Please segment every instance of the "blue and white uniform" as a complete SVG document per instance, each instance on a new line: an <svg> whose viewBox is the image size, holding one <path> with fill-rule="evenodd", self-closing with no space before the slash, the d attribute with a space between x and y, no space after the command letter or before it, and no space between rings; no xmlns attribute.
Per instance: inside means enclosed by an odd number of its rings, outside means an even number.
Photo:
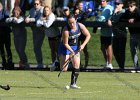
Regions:
<svg viewBox="0 0 140 100"><path fill-rule="evenodd" d="M73 50L73 51L77 51L79 47L78 44L78 39L81 34L81 32L79 24L77 22L76 27L76 31L72 31L70 27L68 26L65 27L67 28L69 32L69 36L68 43ZM59 46L59 52L58 50L59 54L60 56L61 54L64 55L69 55L71 52L64 46L63 41L62 41Z"/></svg>

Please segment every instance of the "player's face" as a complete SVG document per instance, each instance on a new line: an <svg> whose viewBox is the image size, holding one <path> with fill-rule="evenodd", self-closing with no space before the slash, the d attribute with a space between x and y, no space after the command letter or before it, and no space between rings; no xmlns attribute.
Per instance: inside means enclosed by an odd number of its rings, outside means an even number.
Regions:
<svg viewBox="0 0 140 100"><path fill-rule="evenodd" d="M68 20L69 26L72 28L70 29L75 29L76 27L76 22L75 18L71 18Z"/></svg>

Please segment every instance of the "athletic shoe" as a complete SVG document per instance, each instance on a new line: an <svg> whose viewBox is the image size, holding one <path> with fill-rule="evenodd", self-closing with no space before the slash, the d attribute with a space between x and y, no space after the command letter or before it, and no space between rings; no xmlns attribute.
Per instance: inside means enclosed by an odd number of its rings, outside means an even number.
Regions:
<svg viewBox="0 0 140 100"><path fill-rule="evenodd" d="M113 69L113 68L112 64L108 64L106 67L106 68Z"/></svg>
<svg viewBox="0 0 140 100"><path fill-rule="evenodd" d="M129 71L132 73L140 73L140 71L134 70Z"/></svg>
<svg viewBox="0 0 140 100"><path fill-rule="evenodd" d="M138 66L134 67L135 70L140 70L140 67Z"/></svg>
<svg viewBox="0 0 140 100"><path fill-rule="evenodd" d="M140 73L140 67L138 66L134 67L134 70L131 70L131 73Z"/></svg>
<svg viewBox="0 0 140 100"><path fill-rule="evenodd" d="M43 64L38 64L37 67L37 69L41 69L45 67L44 66Z"/></svg>
<svg viewBox="0 0 140 100"><path fill-rule="evenodd" d="M60 64L56 59L53 64L48 65L48 68L50 68L50 71L55 71L57 67L60 67Z"/></svg>
<svg viewBox="0 0 140 100"><path fill-rule="evenodd" d="M75 89L80 89L82 87L80 87L75 84L71 85L70 84L70 88Z"/></svg>
<svg viewBox="0 0 140 100"><path fill-rule="evenodd" d="M14 63L12 62L8 62L6 68L6 69L10 70L14 70Z"/></svg>
<svg viewBox="0 0 140 100"><path fill-rule="evenodd" d="M140 73L140 71L137 71L137 73Z"/></svg>
<svg viewBox="0 0 140 100"><path fill-rule="evenodd" d="M19 69L30 69L30 67L28 63L23 63L21 60L19 63Z"/></svg>
<svg viewBox="0 0 140 100"><path fill-rule="evenodd" d="M138 71L133 70L129 71L132 73L136 73Z"/></svg>
<svg viewBox="0 0 140 100"><path fill-rule="evenodd" d="M124 72L126 70L124 68L120 68L115 71L117 72Z"/></svg>
<svg viewBox="0 0 140 100"><path fill-rule="evenodd" d="M7 67L7 63L6 62L2 62L2 70L6 69Z"/></svg>
<svg viewBox="0 0 140 100"><path fill-rule="evenodd" d="M55 62L52 64L47 66L50 68L50 71L56 71L54 70L56 69Z"/></svg>

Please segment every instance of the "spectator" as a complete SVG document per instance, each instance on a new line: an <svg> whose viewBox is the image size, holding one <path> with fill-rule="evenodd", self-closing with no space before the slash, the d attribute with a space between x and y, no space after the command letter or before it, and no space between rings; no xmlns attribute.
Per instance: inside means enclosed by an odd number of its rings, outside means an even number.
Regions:
<svg viewBox="0 0 140 100"><path fill-rule="evenodd" d="M70 15L70 11L69 7L64 7L62 13L63 11L63 17L57 17L56 20L61 21L67 21L67 17Z"/></svg>
<svg viewBox="0 0 140 100"><path fill-rule="evenodd" d="M26 11L26 10L30 10L33 6L33 0L15 0L15 6L20 6L21 9L23 14L25 15Z"/></svg>
<svg viewBox="0 0 140 100"><path fill-rule="evenodd" d="M55 16L53 12L52 12L50 7L49 6L45 6L43 12L43 16L38 20L37 21L37 26L39 27L43 26L45 27L44 30L45 33L48 38L49 44L51 51L52 63L53 63L51 67L56 67L57 64L58 66L58 47L60 40L60 32L58 28L53 25L53 23L55 20Z"/></svg>
<svg viewBox="0 0 140 100"><path fill-rule="evenodd" d="M63 8L62 10L63 6L63 0L55 0L55 9L53 10L54 14L58 17L63 16L62 12Z"/></svg>
<svg viewBox="0 0 140 100"><path fill-rule="evenodd" d="M67 19L71 12L70 11L69 7L64 7L62 11L63 15L62 17L58 17L57 16L56 21L67 21ZM61 30L62 31L64 27L62 27Z"/></svg>
<svg viewBox="0 0 140 100"><path fill-rule="evenodd" d="M10 17L12 15L12 11L14 7L15 3L15 0L2 0L2 4L5 11L7 11L7 14L8 12Z"/></svg>
<svg viewBox="0 0 140 100"><path fill-rule="evenodd" d="M6 22L9 23L14 23L16 24L12 26L12 30L14 34L14 42L16 50L20 59L19 63L19 67L20 69L29 68L28 61L25 51L26 44L27 38L27 32L24 26L19 24L22 23L24 20L24 16L23 18L22 12L19 6L15 6L13 10L13 13L11 17L6 19Z"/></svg>
<svg viewBox="0 0 140 100"><path fill-rule="evenodd" d="M101 38L100 36L101 42L101 49L103 54L106 61L106 66L105 68L109 69L113 69L112 62L112 32L111 28L109 28L101 27ZM109 5L108 4L108 0L101 0L101 5L102 9L101 14L99 17L98 15L96 20L100 22L104 22L108 21L111 16L113 11L113 7Z"/></svg>
<svg viewBox="0 0 140 100"><path fill-rule="evenodd" d="M21 9L23 14L25 15L26 11L26 7L25 3L26 5L26 0L16 0L15 2L15 6L20 6L20 10Z"/></svg>
<svg viewBox="0 0 140 100"><path fill-rule="evenodd" d="M63 11L63 17L57 17L56 20L59 21L66 21L67 23L67 19L71 12L70 11L69 7L64 7L62 13ZM64 27L62 27L61 29L61 33L62 31Z"/></svg>
<svg viewBox="0 0 140 100"><path fill-rule="evenodd" d="M68 7L69 7L71 11L73 11L75 6L76 6L76 3L80 1L78 0L70 0L70 3L69 1Z"/></svg>
<svg viewBox="0 0 140 100"><path fill-rule="evenodd" d="M79 2L76 4L76 8L74 12L75 16L77 20L77 22L81 22L81 23L85 21L86 19L87 17L88 19L88 12L86 12L83 10L84 4L83 6L83 2ZM85 47L83 50L85 58L85 62L84 67L87 67L88 65L89 58L89 54L87 48L88 48L86 44ZM83 43L86 37L84 34L81 34L78 40L79 45Z"/></svg>
<svg viewBox="0 0 140 100"><path fill-rule="evenodd" d="M130 48L132 59L134 63L134 67L136 70L139 69L138 57L137 53L139 52L137 50L139 49L140 51L140 32L139 28L135 27L128 27L130 34ZM120 21L124 21L129 23L132 24L136 22L140 21L140 10L137 6L135 1L133 0L129 1L128 2L128 8L125 13L121 16Z"/></svg>
<svg viewBox="0 0 140 100"><path fill-rule="evenodd" d="M90 34L89 32L83 24L79 23L77 23L75 18L73 17L75 16L70 15L68 18L68 25L64 27L62 34L62 41L59 48L60 60L60 64L62 71L67 71L68 65L66 67L66 61L71 58L72 60L73 67L72 71L71 78L70 88L76 88L74 89L80 88L80 87L76 85L77 77L78 79L80 68L79 70L80 64L80 55L79 51L83 50L85 46L88 42L90 38ZM82 32L86 37L84 42L79 46L78 45L78 37L80 36L81 32L82 30Z"/></svg>
<svg viewBox="0 0 140 100"><path fill-rule="evenodd" d="M14 69L14 64L12 60L11 44L11 34L10 36L11 30L9 26L0 26L0 52L2 59L2 67L3 65L2 69ZM9 17L9 14L8 16L6 12L5 14L5 10L4 10L2 5L0 2L0 20L1 22L5 22L5 19ZM6 57L5 51L6 50L7 55L7 59L6 59L5 55Z"/></svg>
<svg viewBox="0 0 140 100"><path fill-rule="evenodd" d="M114 56L119 66L119 70L117 71L122 71L122 72L124 71L125 59L125 51L127 36L127 32L125 27L123 27L115 26L116 23L120 21L119 20L121 16L125 11L125 9L123 9L123 4L122 0L115 0L115 8L113 12L113 14L110 20L108 20L109 27L110 26L112 27L113 35L113 44L112 44Z"/></svg>
<svg viewBox="0 0 140 100"><path fill-rule="evenodd" d="M42 29L35 27L37 26L32 25L34 26L31 26L31 27L33 34L33 43L34 51L37 62L37 68L43 68L43 60L42 53L41 49L45 35L43 31L44 30L40 30ZM42 16L43 12L43 7L41 5L42 1L41 3L41 0L35 0L34 3L34 7L29 11L29 15L25 20L26 23L36 23L37 20Z"/></svg>

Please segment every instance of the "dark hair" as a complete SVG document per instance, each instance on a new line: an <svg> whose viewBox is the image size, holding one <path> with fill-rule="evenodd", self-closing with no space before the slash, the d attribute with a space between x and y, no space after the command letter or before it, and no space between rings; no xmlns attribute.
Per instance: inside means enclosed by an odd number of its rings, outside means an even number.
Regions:
<svg viewBox="0 0 140 100"><path fill-rule="evenodd" d="M76 19L76 16L73 14L71 14L67 17L68 19L72 18Z"/></svg>
<svg viewBox="0 0 140 100"><path fill-rule="evenodd" d="M105 0L103 1L109 2L111 0Z"/></svg>
<svg viewBox="0 0 140 100"><path fill-rule="evenodd" d="M135 0L131 0L130 2L129 0L127 4L130 5L137 6L136 1Z"/></svg>

